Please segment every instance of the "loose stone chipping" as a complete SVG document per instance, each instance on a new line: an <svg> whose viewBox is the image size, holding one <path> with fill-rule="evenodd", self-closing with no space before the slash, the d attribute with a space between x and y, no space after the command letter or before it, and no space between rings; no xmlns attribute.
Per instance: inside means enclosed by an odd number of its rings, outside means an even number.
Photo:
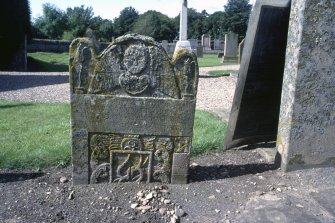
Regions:
<svg viewBox="0 0 335 223"><path fill-rule="evenodd" d="M79 184L110 182L142 181L149 182L157 181L165 183L187 183L188 162L191 146L195 106L199 71L195 54L183 49L176 52L172 62L163 48L151 38L135 34L123 36L117 39L104 51L97 56L97 44L91 40L83 38L74 40L70 47L70 77L71 97L73 184ZM182 171L175 167L182 167ZM178 158L174 158L177 154Z"/></svg>

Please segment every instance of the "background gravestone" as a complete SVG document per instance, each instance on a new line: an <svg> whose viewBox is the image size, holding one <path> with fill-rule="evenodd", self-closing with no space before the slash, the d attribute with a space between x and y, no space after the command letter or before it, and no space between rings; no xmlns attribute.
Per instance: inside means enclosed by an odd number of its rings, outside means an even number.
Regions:
<svg viewBox="0 0 335 223"><path fill-rule="evenodd" d="M168 49L169 51L168 46L168 41L166 40L162 40L161 44L164 49L168 52L169 52Z"/></svg>
<svg viewBox="0 0 335 223"><path fill-rule="evenodd" d="M221 39L214 39L214 50L223 50L223 45Z"/></svg>
<svg viewBox="0 0 335 223"><path fill-rule="evenodd" d="M242 60L242 57L244 45L245 39L243 39L239 44L238 50L239 48L238 53L238 63L240 64Z"/></svg>
<svg viewBox="0 0 335 223"><path fill-rule="evenodd" d="M238 48L238 34L235 33L230 31L228 34L225 34L224 52L223 60L225 61L228 60L237 60Z"/></svg>
<svg viewBox="0 0 335 223"><path fill-rule="evenodd" d="M88 39L84 38L74 40L70 47L70 77L71 99L72 140L73 184L80 184L110 182L141 181L150 182L157 181L165 183L187 183L189 153L191 149L194 116L198 77L198 68L196 56L186 49L182 49L176 52L171 62L165 50L151 38L138 35L127 35L116 39L100 56L96 54L95 43Z"/></svg>
<svg viewBox="0 0 335 223"><path fill-rule="evenodd" d="M262 1L257 1L251 14L245 41L238 79L229 120L225 141L226 148L231 148L236 146L268 141L275 141L276 139L279 114L283 74L284 70L285 56L290 9L290 0L264 0Z"/></svg>
<svg viewBox="0 0 335 223"><path fill-rule="evenodd" d="M202 37L202 43L203 51L206 52L211 50L210 44L211 42L211 38L209 34L203 34Z"/></svg>
<svg viewBox="0 0 335 223"><path fill-rule="evenodd" d="M282 159L282 169L287 170L293 170L299 168L322 165L335 165L335 51L335 2L331 1L293 0L289 27L282 95L278 130L277 147Z"/></svg>

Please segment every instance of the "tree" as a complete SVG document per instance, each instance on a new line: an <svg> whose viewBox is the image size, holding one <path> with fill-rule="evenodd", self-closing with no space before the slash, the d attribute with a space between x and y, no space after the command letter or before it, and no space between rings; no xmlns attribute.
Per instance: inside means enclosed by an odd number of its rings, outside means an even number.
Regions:
<svg viewBox="0 0 335 223"><path fill-rule="evenodd" d="M87 29L89 28L93 30L97 30L102 20L100 17L94 17L93 7L86 7L85 9L84 5L79 6L81 7L67 8L66 13L68 30L67 37L68 38L72 39L78 37L83 37L85 34Z"/></svg>
<svg viewBox="0 0 335 223"><path fill-rule="evenodd" d="M31 28L30 21L30 11L29 4L28 0L1 0L0 3L0 59L0 69L12 69L11 63L17 52L21 47L26 35L30 37Z"/></svg>
<svg viewBox="0 0 335 223"><path fill-rule="evenodd" d="M136 20L138 19L139 15L139 14L135 8L129 7L125 7L120 13L119 17L118 17L114 19L114 30L116 35L119 36L123 35L130 32L131 31Z"/></svg>
<svg viewBox="0 0 335 223"><path fill-rule="evenodd" d="M228 0L227 4L224 7L225 16L224 19L224 25L226 30L228 31L232 31L236 33L240 36L245 36L247 28L249 16L251 11L252 6L253 5L249 4L249 0Z"/></svg>
<svg viewBox="0 0 335 223"><path fill-rule="evenodd" d="M53 5L49 3L45 3L47 4L43 4L43 16L38 17L35 22L34 26L50 39L61 39L65 30L67 29L67 18L65 13L54 5Z"/></svg>
<svg viewBox="0 0 335 223"><path fill-rule="evenodd" d="M221 11L217 11L219 12L215 12L208 17L207 20L208 30L208 34L209 34L215 38L219 39L223 37L226 32L225 25L225 13Z"/></svg>
<svg viewBox="0 0 335 223"><path fill-rule="evenodd" d="M115 33L114 34L113 22L110 20L104 19L106 20L102 20L99 26L98 30L96 30L97 38L101 40L102 41L111 41Z"/></svg>
<svg viewBox="0 0 335 223"><path fill-rule="evenodd" d="M150 10L139 16L139 17L136 21L132 30L132 31L136 33L153 37L156 41L166 40L171 41L173 40L176 35L176 33L173 22L169 17L159 12L152 10Z"/></svg>

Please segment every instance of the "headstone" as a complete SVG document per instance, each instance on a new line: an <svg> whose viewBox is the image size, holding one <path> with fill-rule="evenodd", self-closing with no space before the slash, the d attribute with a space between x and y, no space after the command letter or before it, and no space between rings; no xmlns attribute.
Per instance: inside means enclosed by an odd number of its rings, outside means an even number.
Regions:
<svg viewBox="0 0 335 223"><path fill-rule="evenodd" d="M198 68L196 56L184 49L179 50L171 61L159 43L148 37L133 34L117 38L102 54L96 55L95 44L90 39L82 38L74 40L70 47L70 76L72 139L73 184L82 184L108 182L139 182L186 183L188 174L188 163L191 146L197 87L198 77Z"/></svg>
<svg viewBox="0 0 335 223"><path fill-rule="evenodd" d="M202 41L203 51L206 52L211 51L210 42L211 44L211 38L209 34L203 34L202 37Z"/></svg>
<svg viewBox="0 0 335 223"><path fill-rule="evenodd" d="M197 46L197 52L196 50L197 54L196 52L197 58L202 58L203 56L203 47L200 45Z"/></svg>
<svg viewBox="0 0 335 223"><path fill-rule="evenodd" d="M169 52L168 45L168 41L166 40L162 40L161 45L167 52Z"/></svg>
<svg viewBox="0 0 335 223"><path fill-rule="evenodd" d="M197 48L198 44L198 40L196 39L190 39L187 41L189 41L192 49L194 52Z"/></svg>
<svg viewBox="0 0 335 223"><path fill-rule="evenodd" d="M238 63L241 64L243 51L245 40L244 38L240 43L238 49L239 49L238 52L238 56L239 54L238 59Z"/></svg>
<svg viewBox="0 0 335 223"><path fill-rule="evenodd" d="M327 165L335 166L335 63L335 23L334 19L335 11L335 1L329 1L292 0L290 23L288 35L285 67L284 74L277 142L277 148L282 160L281 166L283 170L291 170L309 167Z"/></svg>
<svg viewBox="0 0 335 223"><path fill-rule="evenodd" d="M187 0L183 0L182 3L181 11L180 16L180 31L179 40L176 45L175 50L176 53L179 49L186 49L190 51L190 52L192 51L190 43L187 39Z"/></svg>
<svg viewBox="0 0 335 223"><path fill-rule="evenodd" d="M230 31L230 32L225 35L225 39L224 54L223 60L225 61L230 60L237 60L238 42L238 34L235 33Z"/></svg>
<svg viewBox="0 0 335 223"><path fill-rule="evenodd" d="M265 0L261 1L257 1L250 16L243 54L236 88L229 120L228 128L226 133L225 144L226 148L230 148L243 145L276 140L280 105L282 82L284 67L290 9L290 0Z"/></svg>
<svg viewBox="0 0 335 223"><path fill-rule="evenodd" d="M223 45L221 39L214 39L214 50L223 50Z"/></svg>

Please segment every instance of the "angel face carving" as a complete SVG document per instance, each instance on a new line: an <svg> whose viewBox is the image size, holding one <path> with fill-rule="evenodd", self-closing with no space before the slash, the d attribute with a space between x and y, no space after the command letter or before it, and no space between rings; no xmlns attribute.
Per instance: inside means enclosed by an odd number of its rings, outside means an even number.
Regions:
<svg viewBox="0 0 335 223"><path fill-rule="evenodd" d="M128 93L132 95L137 95L143 93L148 87L150 83L149 76L145 74L145 70L148 64L149 60L149 51L147 47L139 45L132 45L126 49L123 62L126 69L126 72L121 75L119 79L120 84L123 89Z"/></svg>

